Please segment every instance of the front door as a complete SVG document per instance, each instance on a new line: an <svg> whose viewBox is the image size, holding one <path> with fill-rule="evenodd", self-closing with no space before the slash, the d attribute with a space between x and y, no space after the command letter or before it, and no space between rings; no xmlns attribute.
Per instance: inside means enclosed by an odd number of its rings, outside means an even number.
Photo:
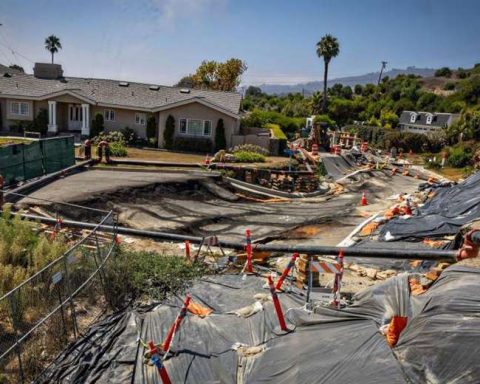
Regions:
<svg viewBox="0 0 480 384"><path fill-rule="evenodd" d="M75 131L77 130L81 130L82 126L82 119L83 121L82 110L81 105L77 104L69 104L68 115L68 129L71 130Z"/></svg>

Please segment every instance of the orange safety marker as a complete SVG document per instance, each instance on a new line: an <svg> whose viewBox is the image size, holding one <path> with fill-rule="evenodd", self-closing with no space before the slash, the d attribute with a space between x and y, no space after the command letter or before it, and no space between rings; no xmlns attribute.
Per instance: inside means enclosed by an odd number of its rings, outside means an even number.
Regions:
<svg viewBox="0 0 480 384"><path fill-rule="evenodd" d="M153 341L149 341L148 346L150 350L150 357L152 362L157 369L159 375L161 379L163 384L171 384L171 380L170 379L167 371L158 352L158 350Z"/></svg>
<svg viewBox="0 0 480 384"><path fill-rule="evenodd" d="M249 273L253 273L252 256L251 234L251 233L250 229L246 229L246 243L245 248L247 256L246 265L248 274Z"/></svg>
<svg viewBox="0 0 480 384"><path fill-rule="evenodd" d="M277 295L271 275L267 276L269 288L271 293L274 304L275 309L280 326L280 330L288 332L289 330L286 324L281 306L280 302Z"/></svg>
<svg viewBox="0 0 480 384"><path fill-rule="evenodd" d="M121 239L119 235L117 234L116 233L114 240L114 241L116 245L120 245L121 243Z"/></svg>
<svg viewBox="0 0 480 384"><path fill-rule="evenodd" d="M299 253L294 253L288 264L284 270L281 276L277 282L275 289L278 290L280 290L283 283L285 279L288 275L291 269L294 267L296 259L299 257Z"/></svg>
<svg viewBox="0 0 480 384"><path fill-rule="evenodd" d="M190 242L187 240L185 240L185 255L187 259L190 259Z"/></svg>
<svg viewBox="0 0 480 384"><path fill-rule="evenodd" d="M164 342L162 344L162 349L164 352L168 352L175 332L178 330L183 319L186 317L187 313L187 309L189 305L191 300L191 296L187 295L180 311L174 322L171 326L168 332Z"/></svg>
<svg viewBox="0 0 480 384"><path fill-rule="evenodd" d="M363 206L367 206L368 204L368 203L365 192L363 192L362 195L360 205Z"/></svg>
<svg viewBox="0 0 480 384"><path fill-rule="evenodd" d="M312 272L325 273L332 273L336 274L341 272L342 266L336 262L331 261L333 262L314 261L312 260L311 264Z"/></svg>

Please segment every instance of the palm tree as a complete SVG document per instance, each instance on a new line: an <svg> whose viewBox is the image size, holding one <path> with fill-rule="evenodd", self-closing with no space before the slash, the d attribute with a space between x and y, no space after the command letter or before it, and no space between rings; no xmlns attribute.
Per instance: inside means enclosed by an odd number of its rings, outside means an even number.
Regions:
<svg viewBox="0 0 480 384"><path fill-rule="evenodd" d="M322 112L325 113L327 108L327 90L328 68L329 64L332 58L337 56L339 53L339 44L338 39L328 33L327 35L323 36L316 46L316 50L318 57L323 57L324 61L324 88L322 104Z"/></svg>
<svg viewBox="0 0 480 384"><path fill-rule="evenodd" d="M52 65L54 62L54 54L58 52L59 49L62 49L62 46L58 37L54 35L51 35L45 39L45 49L49 51L51 53L52 59Z"/></svg>

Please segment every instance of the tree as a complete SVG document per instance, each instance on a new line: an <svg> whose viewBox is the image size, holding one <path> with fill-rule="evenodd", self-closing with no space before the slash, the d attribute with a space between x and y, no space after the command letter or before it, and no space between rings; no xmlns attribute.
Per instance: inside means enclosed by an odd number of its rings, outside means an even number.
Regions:
<svg viewBox="0 0 480 384"><path fill-rule="evenodd" d="M323 98L322 111L325 113L327 109L327 92L328 70L329 64L332 58L336 57L339 53L340 47L337 39L328 33L327 35L323 36L316 46L317 57L323 57L324 61L324 92Z"/></svg>
<svg viewBox="0 0 480 384"><path fill-rule="evenodd" d="M165 148L169 149L173 149L174 140L175 124L175 120L173 116L169 115L166 120L164 133L163 134L164 144Z"/></svg>
<svg viewBox="0 0 480 384"><path fill-rule="evenodd" d="M360 84L356 84L354 88L354 93L357 95L362 95L363 89L362 85Z"/></svg>
<svg viewBox="0 0 480 384"><path fill-rule="evenodd" d="M57 36L53 35L51 35L45 39L45 49L49 51L51 53L52 63L53 65L54 61L54 54L58 52L59 49L62 49L62 46L60 40Z"/></svg>
<svg viewBox="0 0 480 384"><path fill-rule="evenodd" d="M174 85L176 86L174 87L190 88L194 88L195 84L194 80L193 79L193 75L189 74L189 75L182 77L178 83Z"/></svg>
<svg viewBox="0 0 480 384"><path fill-rule="evenodd" d="M217 123L215 134L215 144L216 150L219 150L226 149L226 142L225 133L224 122L222 118L220 118Z"/></svg>
<svg viewBox="0 0 480 384"><path fill-rule="evenodd" d="M146 132L147 139L156 138L157 134L156 133L157 129L157 125L156 120L154 116L151 116L147 119Z"/></svg>
<svg viewBox="0 0 480 384"><path fill-rule="evenodd" d="M250 86L246 89L245 96L249 96L258 97L263 95L263 93L260 87L252 86Z"/></svg>
<svg viewBox="0 0 480 384"><path fill-rule="evenodd" d="M195 88L229 91L235 91L236 87L239 85L241 76L247 68L246 63L239 59L235 58L231 58L225 62L207 61L203 61L192 76L193 83Z"/></svg>
<svg viewBox="0 0 480 384"><path fill-rule="evenodd" d="M104 131L104 119L103 114L99 113L97 113L94 117L94 118L92 122L90 133L90 137L92 138L98 136L100 133Z"/></svg>

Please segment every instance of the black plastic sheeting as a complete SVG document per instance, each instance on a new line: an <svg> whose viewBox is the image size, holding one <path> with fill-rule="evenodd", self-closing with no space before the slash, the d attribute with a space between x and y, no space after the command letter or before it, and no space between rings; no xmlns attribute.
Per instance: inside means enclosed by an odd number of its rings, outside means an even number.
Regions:
<svg viewBox="0 0 480 384"><path fill-rule="evenodd" d="M355 170L355 165L353 156L347 157L340 156L334 155L328 155L326 156L322 155L321 159L327 171L328 175L332 177L335 180L339 179Z"/></svg>
<svg viewBox="0 0 480 384"><path fill-rule="evenodd" d="M476 219L480 218L480 171L468 178L462 183L454 185L450 185L435 189L435 195L422 207L416 210L411 218L406 219L401 217L394 218L384 225L380 232L380 241L408 239L422 239L428 237L439 237L453 235L457 234L462 226Z"/></svg>
<svg viewBox="0 0 480 384"><path fill-rule="evenodd" d="M285 335L277 335L277 323L272 302L267 302L263 310L247 318L242 318L228 312L252 304L255 293L269 293L263 288L264 279L251 276L244 280L238 275L219 276L195 284L191 291L194 300L214 309L214 314L204 319L189 314L175 335L173 346L175 354L165 361L165 365L173 383L357 383L364 384L387 383L480 383L480 290L480 270L454 265L443 272L440 278L426 293L414 297L409 295L408 274L399 275L355 295L355 303L342 311L320 306L314 314L301 309L304 298L300 292L279 295L290 326L296 325L295 331ZM98 324L64 353L41 380L46 383L160 383L155 369L143 363L143 347L138 347L137 335L157 343L161 342L178 311L182 300L178 298L143 313L134 310L112 316ZM394 315L407 315L409 319L396 347L391 350L378 328ZM264 347L264 351L247 358L231 348L236 343Z"/></svg>

